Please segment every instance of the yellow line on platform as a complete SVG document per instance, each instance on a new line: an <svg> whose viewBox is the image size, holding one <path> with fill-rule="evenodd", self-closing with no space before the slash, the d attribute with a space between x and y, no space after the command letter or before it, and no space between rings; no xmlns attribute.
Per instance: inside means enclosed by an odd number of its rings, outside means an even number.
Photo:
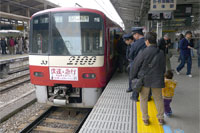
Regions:
<svg viewBox="0 0 200 133"><path fill-rule="evenodd" d="M148 102L148 111L150 119L149 118L150 124L149 126L145 126L142 119L142 113L140 109L140 102L137 102L137 133L164 133L163 127L160 125L159 124L158 120L156 116L157 114L157 110L155 105L154 100L152 100Z"/></svg>

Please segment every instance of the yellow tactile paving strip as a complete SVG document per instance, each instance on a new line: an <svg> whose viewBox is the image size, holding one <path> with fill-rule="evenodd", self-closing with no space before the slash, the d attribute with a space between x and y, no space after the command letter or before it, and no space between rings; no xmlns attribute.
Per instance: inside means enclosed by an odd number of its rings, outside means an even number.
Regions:
<svg viewBox="0 0 200 133"><path fill-rule="evenodd" d="M140 102L137 102L137 133L164 133L163 127L160 125L159 124L158 120L156 116L157 114L157 110L155 105L154 100L152 100L148 102L148 111L150 119L149 118L150 124L149 126L145 126L142 119L142 113L140 109Z"/></svg>

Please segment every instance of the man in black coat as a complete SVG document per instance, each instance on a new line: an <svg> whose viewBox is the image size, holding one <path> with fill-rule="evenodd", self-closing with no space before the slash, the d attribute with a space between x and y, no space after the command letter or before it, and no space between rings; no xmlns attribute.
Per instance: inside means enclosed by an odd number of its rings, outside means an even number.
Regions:
<svg viewBox="0 0 200 133"><path fill-rule="evenodd" d="M165 57L163 51L158 49L156 45L156 33L148 32L145 37L145 42L147 46L143 51L139 53L139 54L134 61L133 68L134 71L131 72L131 79L137 78L140 79L144 74L143 87L140 93L140 105L142 114L142 118L144 122L145 125L149 125L148 107L148 103L147 105L148 99L148 94L149 96L150 87L152 90L152 94L154 98L156 105L157 110L158 112L157 117L159 121L160 125L164 123L164 105L162 97L162 90L165 86L164 80L165 66ZM152 61L155 56L155 60L153 63Z"/></svg>
<svg viewBox="0 0 200 133"><path fill-rule="evenodd" d="M129 65L129 67L127 69L129 74L130 70L129 72L130 68L129 70L130 64L130 60L129 56L131 45L134 41L132 35L133 34L128 33L130 34L124 34L123 37L124 41L126 44L127 45L126 50L126 59L127 63L124 63ZM130 85L128 89L127 90L127 91L131 91L132 90Z"/></svg>
<svg viewBox="0 0 200 133"><path fill-rule="evenodd" d="M7 54L6 51L6 49L7 45L4 37L3 37L0 42L2 50L2 54Z"/></svg>
<svg viewBox="0 0 200 133"><path fill-rule="evenodd" d="M166 58L166 65L168 70L171 70L171 64L170 59L172 55L170 54L169 49L171 42L169 38L168 34L165 34L163 38L160 39L158 43L159 49L163 51Z"/></svg>
<svg viewBox="0 0 200 133"><path fill-rule="evenodd" d="M133 36L136 41L131 45L130 54L129 52L129 57L131 61L130 60L131 64L130 62L130 73L135 70L133 68L134 60L140 51L144 49L146 47L144 39L143 30L143 28L139 27L134 27L136 28L132 28ZM132 100L137 101L138 101L139 94L137 92L133 91L131 98ZM130 87L132 83L130 79L129 81Z"/></svg>

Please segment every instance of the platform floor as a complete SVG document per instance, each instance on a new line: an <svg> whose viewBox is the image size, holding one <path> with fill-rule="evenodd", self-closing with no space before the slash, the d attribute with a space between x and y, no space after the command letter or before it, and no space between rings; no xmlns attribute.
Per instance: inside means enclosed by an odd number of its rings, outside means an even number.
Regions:
<svg viewBox="0 0 200 133"><path fill-rule="evenodd" d="M150 126L144 126L142 119L139 102L136 103L131 101L130 98L131 94L124 91L128 88L128 76L125 74L115 74L105 89L80 131L80 133L142 133L186 133L190 132L195 133L199 133L200 129L199 117L200 107L199 94L200 96L200 87L199 70L197 66L197 58L194 58L192 70L193 78L189 78L189 77L185 75L187 66L181 71L181 75L176 75L174 72L174 80L178 81L177 87L175 90L175 95L171 105L173 113L172 117L165 117L165 125L161 126L158 123L156 116L157 112L154 101L152 100L148 103L148 107L150 118ZM176 69L179 63L177 62L178 58L177 54L171 58L172 69Z"/></svg>
<svg viewBox="0 0 200 133"><path fill-rule="evenodd" d="M136 113L135 102L131 101L130 98L131 94L130 93L126 93L126 88L128 88L128 78L127 74L117 74L113 76L113 77L102 94L86 121L82 127L82 128L79 133L131 133L135 132L136 128L135 123L136 125L136 116L135 118Z"/></svg>
<svg viewBox="0 0 200 133"><path fill-rule="evenodd" d="M0 55L0 64L2 64L12 62L16 60L19 60L24 58L28 58L28 54L24 54L20 55L17 54L13 55Z"/></svg>

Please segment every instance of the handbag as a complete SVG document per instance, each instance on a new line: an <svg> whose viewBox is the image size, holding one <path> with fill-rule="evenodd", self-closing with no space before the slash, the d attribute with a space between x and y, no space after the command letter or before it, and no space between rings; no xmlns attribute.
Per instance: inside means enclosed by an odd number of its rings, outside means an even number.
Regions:
<svg viewBox="0 0 200 133"><path fill-rule="evenodd" d="M140 78L134 78L132 81L132 85L133 93L134 91L139 93L139 91L140 93L144 84L144 79L145 75L149 74L147 72L149 69L150 68L154 65L151 64L154 64L155 60L156 62L157 53L159 53L159 49L158 52L157 51L151 62L148 66L148 69L144 72Z"/></svg>

